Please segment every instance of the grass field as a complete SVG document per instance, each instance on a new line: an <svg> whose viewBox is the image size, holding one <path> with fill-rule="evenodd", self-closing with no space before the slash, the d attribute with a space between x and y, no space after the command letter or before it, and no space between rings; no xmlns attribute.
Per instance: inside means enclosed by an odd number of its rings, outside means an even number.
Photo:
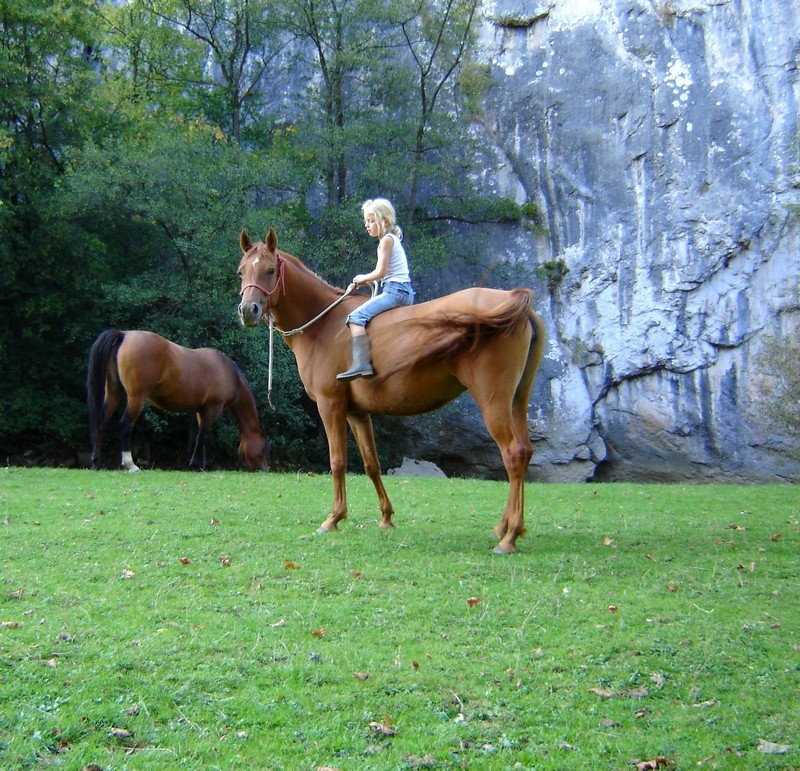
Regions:
<svg viewBox="0 0 800 771"><path fill-rule="evenodd" d="M126 473L0 468L0 768L202 769L393 769L420 768L522 769L721 768L800 768L800 559L800 490L787 486L528 485L528 532L512 557L493 557L491 532L505 500L505 484L464 480L386 479L397 512L395 532L379 531L376 498L366 477L348 477L350 517L335 535L311 535L330 510L331 480L325 476L158 472Z"/></svg>

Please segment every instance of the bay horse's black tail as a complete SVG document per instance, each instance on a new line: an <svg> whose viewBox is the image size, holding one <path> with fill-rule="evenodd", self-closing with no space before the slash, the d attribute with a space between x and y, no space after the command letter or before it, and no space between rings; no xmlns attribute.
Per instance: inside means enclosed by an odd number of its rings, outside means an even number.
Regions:
<svg viewBox="0 0 800 771"><path fill-rule="evenodd" d="M111 361L115 358L119 345L125 337L125 333L118 330L106 330L97 337L90 350L87 379L87 401L89 416L90 433L92 448L92 464L94 468L99 468L103 427L105 420L105 386Z"/></svg>

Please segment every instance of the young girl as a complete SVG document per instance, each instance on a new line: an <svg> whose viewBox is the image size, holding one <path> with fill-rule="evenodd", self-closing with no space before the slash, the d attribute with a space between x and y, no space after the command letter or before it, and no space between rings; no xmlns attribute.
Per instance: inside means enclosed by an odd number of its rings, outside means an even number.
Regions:
<svg viewBox="0 0 800 771"><path fill-rule="evenodd" d="M376 315L392 308L413 304L414 292L411 285L407 257L402 244L402 231L396 224L396 215L392 204L386 199L366 200L362 206L365 227L370 236L379 239L376 266L370 273L355 275L352 284L358 285L382 279L382 288L379 294L367 301L348 316L346 322L350 330L353 362L349 369L337 375L337 379L348 381L360 377L372 377L374 373L371 362L370 342L366 333L366 325Z"/></svg>

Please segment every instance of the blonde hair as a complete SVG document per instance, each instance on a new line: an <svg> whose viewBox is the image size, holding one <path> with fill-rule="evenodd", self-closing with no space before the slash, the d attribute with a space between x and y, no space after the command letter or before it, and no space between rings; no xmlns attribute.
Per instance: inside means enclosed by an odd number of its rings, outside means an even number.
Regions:
<svg viewBox="0 0 800 771"><path fill-rule="evenodd" d="M380 236L382 237L388 233L392 233L402 240L403 237L402 230L396 223L396 215L394 207L389 200L382 198L366 200L362 205L362 211L364 218L371 217L378 223Z"/></svg>

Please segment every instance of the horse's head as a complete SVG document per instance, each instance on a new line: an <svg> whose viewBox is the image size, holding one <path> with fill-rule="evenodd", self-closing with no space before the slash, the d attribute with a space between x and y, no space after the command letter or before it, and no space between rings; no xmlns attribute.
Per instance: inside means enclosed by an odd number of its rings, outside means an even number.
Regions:
<svg viewBox="0 0 800 771"><path fill-rule="evenodd" d="M238 311L242 323L247 326L256 326L266 310L279 299L278 295L281 291L283 259L279 255L277 249L277 235L271 226L263 241L253 243L246 230L241 231L240 244L243 254L238 270L238 275L241 281L241 300Z"/></svg>
<svg viewBox="0 0 800 771"><path fill-rule="evenodd" d="M256 471L269 472L269 463L268 459L270 447L267 439L260 432L258 435L246 436L243 432L239 447L239 456L241 461L252 471Z"/></svg>

